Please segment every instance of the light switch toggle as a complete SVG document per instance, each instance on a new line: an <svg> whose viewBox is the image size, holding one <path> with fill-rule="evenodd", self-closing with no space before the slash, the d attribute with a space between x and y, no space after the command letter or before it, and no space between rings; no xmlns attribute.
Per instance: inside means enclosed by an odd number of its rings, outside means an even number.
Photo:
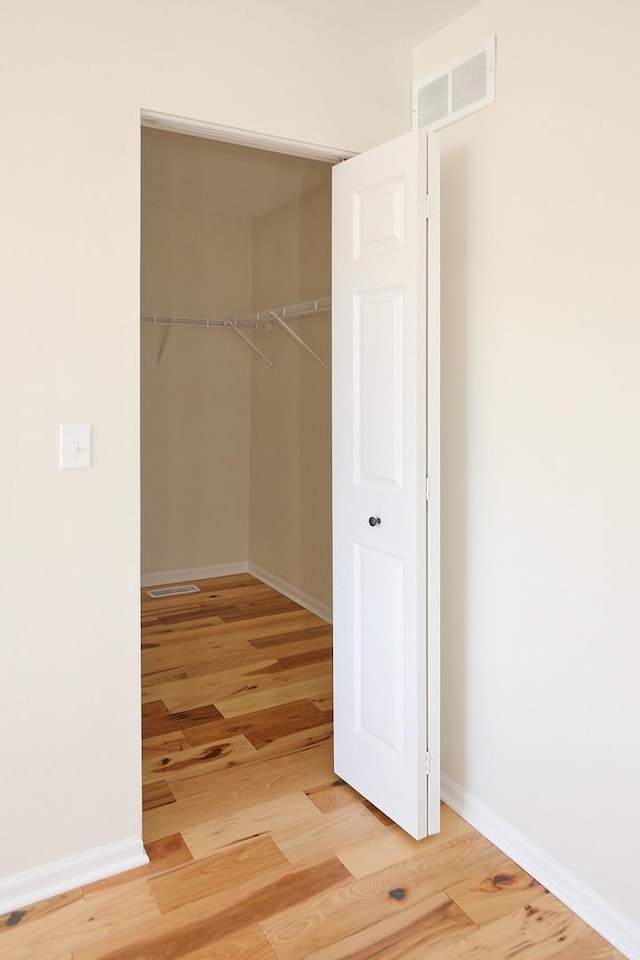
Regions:
<svg viewBox="0 0 640 960"><path fill-rule="evenodd" d="M66 424L60 426L60 469L88 469L91 465L91 425L70 425Z"/></svg>

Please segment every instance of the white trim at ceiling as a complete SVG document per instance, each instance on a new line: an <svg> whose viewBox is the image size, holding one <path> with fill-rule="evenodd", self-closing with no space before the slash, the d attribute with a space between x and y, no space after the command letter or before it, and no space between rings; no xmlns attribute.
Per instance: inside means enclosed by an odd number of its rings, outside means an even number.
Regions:
<svg viewBox="0 0 640 960"><path fill-rule="evenodd" d="M331 163L336 163L355 155L352 151L341 150L245 130L162 113L148 110L141 110L141 126L203 138L212 139L248 147Z"/></svg>

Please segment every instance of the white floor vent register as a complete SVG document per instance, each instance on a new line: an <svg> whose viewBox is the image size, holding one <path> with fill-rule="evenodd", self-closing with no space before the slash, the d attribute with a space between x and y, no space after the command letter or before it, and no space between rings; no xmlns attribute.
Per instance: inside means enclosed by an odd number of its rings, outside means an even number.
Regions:
<svg viewBox="0 0 640 960"><path fill-rule="evenodd" d="M151 589L146 591L147 595L153 598L165 597L201 592L199 587L194 584L189 584L170 587Z"/></svg>
<svg viewBox="0 0 640 960"><path fill-rule="evenodd" d="M483 45L432 74L422 78L413 84L413 129L437 130L495 101L495 82L496 38L494 34Z"/></svg>

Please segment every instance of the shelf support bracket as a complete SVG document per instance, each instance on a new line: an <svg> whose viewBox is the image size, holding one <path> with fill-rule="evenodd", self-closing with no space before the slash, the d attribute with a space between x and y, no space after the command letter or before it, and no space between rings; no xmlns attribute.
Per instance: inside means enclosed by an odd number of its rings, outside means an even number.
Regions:
<svg viewBox="0 0 640 960"><path fill-rule="evenodd" d="M271 315L286 332L307 352L308 352L319 365L324 368L325 364L323 359L299 336L299 334L274 311L268 311Z"/></svg>
<svg viewBox="0 0 640 960"><path fill-rule="evenodd" d="M171 327L167 326L163 332L163 335L160 344L156 360L156 364L157 368L159 368L167 346L169 337L171 331Z"/></svg>
<svg viewBox="0 0 640 960"><path fill-rule="evenodd" d="M275 366L272 360L265 355L253 342L247 335L243 333L233 321L227 321L226 325L236 333L250 348L254 352L266 363L272 368Z"/></svg>

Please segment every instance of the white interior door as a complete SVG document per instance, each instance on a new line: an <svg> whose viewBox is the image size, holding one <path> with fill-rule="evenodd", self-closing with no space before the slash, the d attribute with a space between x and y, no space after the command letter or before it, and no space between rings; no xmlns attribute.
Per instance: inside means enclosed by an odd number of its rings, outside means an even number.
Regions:
<svg viewBox="0 0 640 960"><path fill-rule="evenodd" d="M415 131L333 167L333 513L335 772L417 839L439 831L439 332L438 159L436 145L423 131Z"/></svg>

